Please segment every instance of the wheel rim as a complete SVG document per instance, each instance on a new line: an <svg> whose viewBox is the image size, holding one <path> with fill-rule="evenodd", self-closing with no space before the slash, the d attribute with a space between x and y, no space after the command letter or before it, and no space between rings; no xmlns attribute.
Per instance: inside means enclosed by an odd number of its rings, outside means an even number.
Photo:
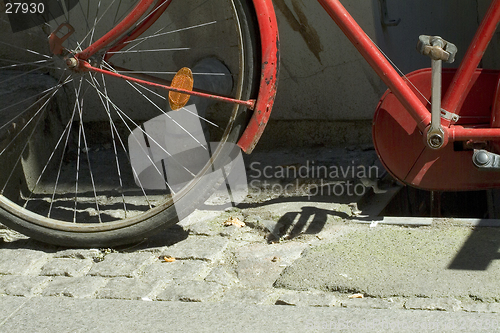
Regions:
<svg viewBox="0 0 500 333"><path fill-rule="evenodd" d="M75 101L71 115L69 120L61 123L65 125L57 140L56 147L50 155L56 156L57 149L62 150L59 168L54 169L51 171L57 170L55 185L51 199L48 200L47 194L40 190L44 177L48 177L50 184L50 177L54 177L54 173L50 176L46 176L48 170L52 160L45 163L39 172L39 177L34 177L29 185L27 179L25 184L18 187L19 192L23 191L23 186L31 190L24 194L19 195L24 199L24 203L17 198L15 198L15 194L6 194L9 182L12 182L14 171L9 176L3 185L2 195L0 197L0 206L11 213L27 221L46 227L59 230L78 232L92 232L118 229L138 223L155 215L173 205L175 199L182 197L191 190L198 182L201 176L207 172L210 168L210 163L206 163L202 169L179 191L172 197L171 193L164 194L164 197L157 203L152 205L148 202L149 208L145 210L139 210L135 212L125 206L129 204L124 196L125 188L110 194L102 194L101 188L96 186L97 180L92 178L97 177L96 172L92 172L95 157L97 156L99 147L93 148L94 143L90 141L89 135L94 129L90 130L88 125L94 121L91 114L89 119L84 119L87 115L84 113L86 109L94 109L85 104L87 95L93 89L101 92L96 95L103 95L104 91L107 97L101 102L104 109L108 108L108 115L115 106L110 107L109 104L115 103L110 98L111 92L99 87L98 77L93 77L89 74L75 73L67 74L68 69L65 66L63 71L51 68L52 74L59 78L59 88L50 92L48 102L53 103L57 92L63 89L68 89L68 79L72 80L74 96ZM75 194L73 214L73 220L65 217L72 215L65 212L55 213L55 209L69 210L71 205L63 205L64 200L71 203L71 195L64 196L64 189L62 189L61 173L63 168L61 166L68 153L73 153L72 162L76 164ZM238 55L239 66L238 67L239 73L236 87L232 92L235 98L241 98L243 90L243 76L245 60L243 51L240 51ZM226 141L231 131L231 127L237 115L238 106L232 106L231 114L217 140L222 143ZM109 211L103 208L110 198L116 201L111 201L111 205L115 205L122 199L124 207L121 210L126 213L123 219L118 213L115 218ZM69 39L65 47L72 51L78 51L85 42L95 31L89 34L87 33L83 39L73 38ZM126 154L127 150L123 141L114 139L112 143L112 147L104 147L103 153L110 150L114 151L114 159L119 160L119 153L116 152L120 145ZM38 112L35 112L35 116L26 122L36 125L35 128L39 127L42 121L48 121L41 116L37 120L35 117L43 112L41 107ZM77 140L76 151L72 151L67 145L63 146L62 143L69 141L72 135L77 135ZM82 165L85 159L88 165L89 175L90 177L85 184L82 179ZM235 19L238 33L238 44L243 46L242 35L242 30L240 24L237 20L238 16L234 14L233 19ZM112 117L110 117L110 135L120 137L120 132L116 124L114 126ZM39 207L41 201L42 205L49 206L49 212L47 216L41 214L46 208L34 207L33 203L37 203ZM23 169L29 161L25 163L24 159L19 159L18 165L14 165L13 171L18 168ZM93 196L83 196L82 183L87 186L85 192L89 191L89 186L92 188ZM212 154L212 159L216 158L221 153L222 145L219 145ZM115 1L114 3L119 8L129 2ZM98 10L94 18L94 22L101 20L105 16L99 16ZM100 62L104 54L100 53L99 57L94 57L93 61ZM154 30L154 25L145 34L151 31L155 31L154 34L160 34L162 30ZM236 13L236 9L232 0L226 3L231 4L233 13ZM116 105L115 111L119 114L126 115L126 112L118 111L120 107ZM132 52L122 52L125 58L131 55ZM76 115L78 130L73 129ZM117 161L117 172L119 175L122 171ZM193 7L199 11L201 7L196 8L196 4L203 3L195 1ZM75 8L65 15L69 16L79 8ZM102 62L100 66L109 68L109 64ZM135 181L138 178L133 169L132 176ZM139 128L140 123L132 121L130 122ZM34 136L30 136L25 142L29 143ZM54 59L56 67L61 59ZM149 201L148 194L144 194L145 201ZM57 24L58 20L53 20L51 29L53 29L54 23ZM134 46L134 55L139 48L138 46ZM121 194L121 198L113 198L116 194ZM27 132L27 126L23 125L22 130ZM102 79L102 85L106 85L106 79ZM142 88L130 86L136 91ZM93 149L96 149L94 157L91 156ZM90 201L95 201L95 208L90 207L93 205ZM84 10L85 6L80 4L80 10ZM121 177L118 177L120 184L124 181ZM127 60L117 60L122 61L122 65L127 63ZM149 191L141 187L141 192ZM152 91L139 93L145 95ZM20 156L26 151L22 148ZM121 14L117 14L114 18L118 18ZM128 122L122 118L123 124ZM105 211L106 219L102 219ZM142 46L146 47L145 43L141 42ZM197 25L190 25L191 29ZM112 57L119 58L117 54ZM87 19L86 24L92 19ZM54 205L59 205L59 207L54 208ZM132 133L130 125L128 129ZM73 42L73 47L69 46ZM150 59L152 63L155 59ZM10 149L2 148L6 151ZM55 214L58 218L53 218ZM151 105L156 104L152 101ZM112 219L108 220L110 215ZM67 167L68 163L63 166Z"/></svg>

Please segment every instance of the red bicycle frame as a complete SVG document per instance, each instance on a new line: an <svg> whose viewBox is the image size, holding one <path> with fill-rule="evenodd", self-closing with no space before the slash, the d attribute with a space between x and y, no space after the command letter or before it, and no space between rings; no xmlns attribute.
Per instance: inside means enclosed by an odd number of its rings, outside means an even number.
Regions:
<svg viewBox="0 0 500 333"><path fill-rule="evenodd" d="M493 0L458 70L443 70L443 90L445 94L441 106L453 120L440 118L444 136L444 144L438 149L431 149L426 143L426 132L431 126L431 114L428 99L431 93L431 70L423 70L408 74L407 78L402 78L338 0L318 0L323 7L388 87L389 91L382 98L375 114L373 132L375 147L380 158L387 170L396 178L407 184L429 190L473 190L500 187L500 180L495 170L479 170L472 162L475 147L500 153L500 127L500 111L500 72L481 70L478 66L500 20L500 0ZM422 98L415 90L415 87L424 92L426 98Z"/></svg>
<svg viewBox="0 0 500 333"><path fill-rule="evenodd" d="M417 123L420 130L424 131L430 123L430 114L427 108L414 93L407 83L397 72L393 67L338 0L318 0L352 43L403 105ZM471 87L473 75L494 33L500 19L500 0L494 0L481 24L461 65L443 101L442 108L451 113L459 115L461 106ZM455 127L445 120L450 128L449 133L449 141L472 139L479 141L483 140L500 139L500 129L467 128L460 126Z"/></svg>
<svg viewBox="0 0 500 333"><path fill-rule="evenodd" d="M428 102L415 92L415 84L409 85L407 80L419 81L424 92L430 84L430 72L424 70L409 74L407 78L402 78L338 0L317 0L388 87L390 92L383 97L375 114L374 127L375 148L387 169L397 178L413 186L438 190L475 189L491 187L492 172L479 172L469 163L472 155L472 149L463 153L455 151L453 143L459 141L466 142L470 148L477 143L485 143L495 147L496 152L500 153L500 89L494 90L489 89L497 85L500 72L487 72L477 68L500 20L500 0L493 0L459 68L455 72L443 71L445 96L442 101L442 109L454 116L453 120L441 118L445 143L438 149L430 149L424 142L425 133L430 128L431 118ZM271 0L252 0L256 11L262 51L261 56L262 73L257 100L242 101L178 89L169 86L129 77L95 68L86 62L92 55L117 38L151 7L155 0L141 0L126 19L99 40L76 56L82 62L81 69L101 72L145 84L156 85L166 89L244 105L254 110L252 117L237 145L249 154L257 143L268 121L275 97L279 70L279 41L277 23ZM481 117L485 118L484 109L490 113L488 123L456 121L465 111L464 118L471 118L464 106L473 91L478 93L477 85L488 88L489 93L486 97L492 100L491 105L483 103ZM146 21L127 38L137 38L162 13L158 12ZM458 181L451 177L443 177L444 170L450 170L460 164L463 172L459 175L462 179ZM164 10L172 0L156 0L155 10ZM500 181L492 186L500 186ZM391 125L384 124L392 121Z"/></svg>
<svg viewBox="0 0 500 333"><path fill-rule="evenodd" d="M317 0L323 7L339 27L397 98L417 124L419 130L423 132L430 124L431 116L428 108L415 93L405 80L401 77L377 47L342 5L339 0ZM261 93L267 91L266 97L267 103L261 99L261 103L244 135L239 143L243 150L250 152L257 142L267 122L274 98L276 86L278 70L272 70L277 67L278 49L275 45L278 41L277 30L273 9L266 0L253 0L258 15L263 49L263 74L266 79L261 82ZM460 116L461 107L474 82L474 74L500 20L500 0L493 0L488 11L479 28L443 100L442 108L450 113ZM500 140L500 128L478 128L474 126L453 125L450 121L442 119L443 126L449 127L446 131L448 142L470 140L479 141ZM500 113L497 118L500 126ZM272 56L272 62L267 61Z"/></svg>

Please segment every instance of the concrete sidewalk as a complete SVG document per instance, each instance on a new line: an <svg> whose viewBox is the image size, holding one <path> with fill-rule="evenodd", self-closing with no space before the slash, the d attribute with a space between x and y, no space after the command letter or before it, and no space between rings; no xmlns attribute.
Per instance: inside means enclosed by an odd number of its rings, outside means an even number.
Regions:
<svg viewBox="0 0 500 333"><path fill-rule="evenodd" d="M0 331L6 332L215 332L361 332L500 332L498 315L489 313L476 313L432 311L416 311L373 309L356 309L313 307L294 307L224 303L149 302L110 300L77 300L68 298L44 297L22 298L5 296L0 298Z"/></svg>

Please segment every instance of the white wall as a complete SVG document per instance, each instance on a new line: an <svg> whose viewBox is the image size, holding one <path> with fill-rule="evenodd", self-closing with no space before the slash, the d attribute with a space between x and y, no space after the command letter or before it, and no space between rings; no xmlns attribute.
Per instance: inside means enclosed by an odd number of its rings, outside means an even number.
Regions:
<svg viewBox="0 0 500 333"><path fill-rule="evenodd" d="M304 119L349 120L371 119L377 103L386 88L318 3L313 0L274 0L280 28L282 65L278 94L273 119ZM383 27L381 23L381 14L379 0L343 0L342 2L367 33L397 65L405 73L424 67L430 67L430 59L418 54L415 48L420 34L439 35L457 45L459 49L458 61L460 60L477 27L478 13L476 1L442 0L387 0L389 16L401 19L400 25L392 27Z"/></svg>

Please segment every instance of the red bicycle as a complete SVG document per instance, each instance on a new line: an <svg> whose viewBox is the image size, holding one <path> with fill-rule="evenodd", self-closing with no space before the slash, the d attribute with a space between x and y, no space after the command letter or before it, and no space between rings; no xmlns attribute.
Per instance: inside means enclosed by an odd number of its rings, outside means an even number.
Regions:
<svg viewBox="0 0 500 333"><path fill-rule="evenodd" d="M276 92L279 69L279 42L277 24L271 0L142 0L88 1L60 0L33 6L6 0L1 22L11 33L0 36L0 87L14 93L2 95L0 141L0 220L7 226L43 241L69 246L109 246L136 241L175 223L207 198L218 181L204 176L224 165L235 144L248 154L255 148L269 118ZM461 65L457 70L441 69L442 62L452 62L457 49L441 37L421 36L418 50L432 59L432 69L422 69L402 78L338 0L318 0L389 88L376 109L373 128L374 144L381 160L392 175L406 184L429 190L471 190L498 187L497 171L500 167L500 95L498 85L500 72L477 68L500 19L500 0L493 1Z"/></svg>

